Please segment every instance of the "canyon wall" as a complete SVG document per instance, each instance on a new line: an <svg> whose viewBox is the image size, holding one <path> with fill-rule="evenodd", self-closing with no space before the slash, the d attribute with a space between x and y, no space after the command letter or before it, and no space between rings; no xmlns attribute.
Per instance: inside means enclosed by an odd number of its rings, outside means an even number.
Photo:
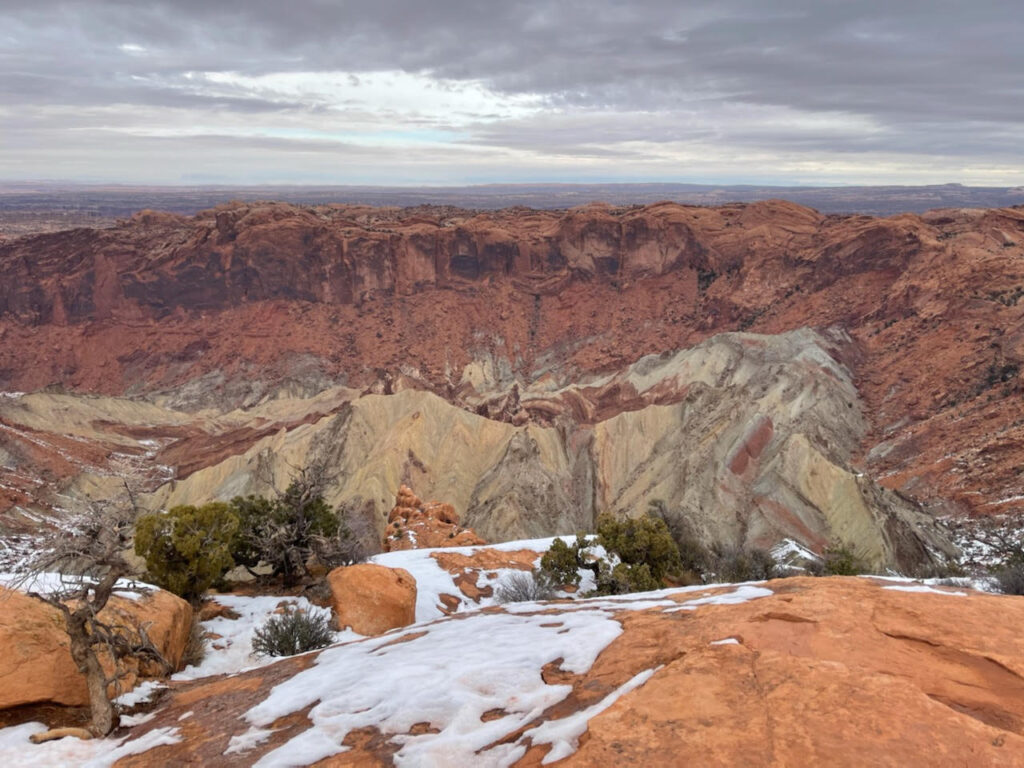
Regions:
<svg viewBox="0 0 1024 768"><path fill-rule="evenodd" d="M0 509L12 525L37 507L60 506L48 493L98 491L125 466L143 475L154 505L258 490L254 461L299 461L327 452L345 471L336 499L378 513L403 480L428 497L451 499L471 526L492 539L560 532L586 525L603 508L636 513L655 500L693 521L709 540L767 543L788 537L817 549L832 537L853 541L878 563L919 560L938 545L928 526L935 516L1020 512L1024 488L1024 411L1020 369L1024 348L1024 210L947 210L885 218L828 216L782 201L709 208L664 204L621 208L593 205L567 211L421 209L231 204L188 218L145 211L109 230L77 230L0 242L0 390L41 394L0 396Z"/></svg>

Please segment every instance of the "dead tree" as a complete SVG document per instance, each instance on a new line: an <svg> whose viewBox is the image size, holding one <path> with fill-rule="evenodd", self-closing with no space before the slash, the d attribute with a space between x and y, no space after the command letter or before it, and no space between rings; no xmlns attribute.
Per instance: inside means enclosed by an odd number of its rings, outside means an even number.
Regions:
<svg viewBox="0 0 1024 768"><path fill-rule="evenodd" d="M237 498L231 502L240 519L239 545L235 552L235 560L251 570L260 564L272 566L274 576L280 576L286 586L291 586L307 573L307 563L314 554L324 564L345 563L361 559L364 545L361 528L354 529L350 526L346 510L330 508L323 496L338 482L338 472L330 469L323 458L301 467L289 465L291 476L286 489L280 490L269 464L262 464L257 471L258 479L273 490L274 498L250 496L244 499Z"/></svg>
<svg viewBox="0 0 1024 768"><path fill-rule="evenodd" d="M118 725L119 718L114 704L107 695L110 687L119 692L121 680L128 674L125 662L134 658L139 664L156 663L164 673L170 670L167 662L148 638L145 626L119 623L110 611L101 619L100 614L116 593L147 593L146 587L124 579L132 569L122 554L130 543L137 510L126 485L126 499L113 502L91 502L38 537L36 552L21 564L19 578L13 586L23 590L31 597L56 608L62 615L73 661L86 680L91 712L91 731L98 736L106 735ZM104 659L111 672L104 667Z"/></svg>

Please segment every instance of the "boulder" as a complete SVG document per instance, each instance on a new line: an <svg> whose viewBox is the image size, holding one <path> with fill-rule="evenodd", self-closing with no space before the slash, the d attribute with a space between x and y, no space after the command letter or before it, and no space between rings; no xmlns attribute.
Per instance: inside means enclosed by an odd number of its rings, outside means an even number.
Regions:
<svg viewBox="0 0 1024 768"><path fill-rule="evenodd" d="M0 709L45 702L69 706L87 706L88 694L84 676L79 673L70 655L68 638L65 632L63 618L58 610L20 592L0 587L0 647L5 651L0 657ZM144 626L151 641L175 669L180 665L191 632L192 610L187 602L166 591L153 588L152 592L137 599L114 596L100 615L101 621ZM129 664L129 674L121 683L121 691L110 690L111 696L130 690L141 678L160 675L158 669ZM111 663L100 656L108 670Z"/></svg>
<svg viewBox="0 0 1024 768"><path fill-rule="evenodd" d="M415 578L406 570L365 563L335 569L327 576L332 596L332 606L340 628L350 628L357 633L365 635L378 635L395 628L406 626L415 622L415 614L417 590Z"/></svg>

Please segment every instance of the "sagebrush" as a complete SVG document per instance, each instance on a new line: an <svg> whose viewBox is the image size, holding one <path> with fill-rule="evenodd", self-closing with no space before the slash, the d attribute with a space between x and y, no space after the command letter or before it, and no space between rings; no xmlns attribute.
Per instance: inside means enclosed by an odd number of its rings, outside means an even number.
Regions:
<svg viewBox="0 0 1024 768"><path fill-rule="evenodd" d="M286 606L281 614L273 616L254 632L252 644L253 651L256 655L277 657L289 656L325 647L333 642L333 633L330 628L327 616L321 613L309 611L293 606Z"/></svg>
<svg viewBox="0 0 1024 768"><path fill-rule="evenodd" d="M529 602L553 599L556 592L556 586L550 574L541 569L531 571L516 571L506 576L495 590L495 598L501 603Z"/></svg>

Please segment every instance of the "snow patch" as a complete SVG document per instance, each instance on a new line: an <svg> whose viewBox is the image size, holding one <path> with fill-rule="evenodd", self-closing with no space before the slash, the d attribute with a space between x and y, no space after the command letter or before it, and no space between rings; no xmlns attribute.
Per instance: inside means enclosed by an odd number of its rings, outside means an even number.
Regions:
<svg viewBox="0 0 1024 768"><path fill-rule="evenodd" d="M233 673L269 664L280 659L272 657L260 657L252 654L252 641L255 631L272 616L282 603L292 604L301 610L330 618L330 610L313 605L307 599L299 597L264 596L247 596L219 594L213 596L216 602L240 615L237 619L219 617L200 623L206 633L221 636L206 640L206 652L200 665L191 665L172 676L172 680L192 680L212 675ZM335 633L335 642L357 639L361 636L349 630Z"/></svg>
<svg viewBox="0 0 1024 768"><path fill-rule="evenodd" d="M228 746L223 754L226 755L250 751L264 742L272 735L274 731L255 727L250 727L247 731L239 735L231 737Z"/></svg>
<svg viewBox="0 0 1024 768"><path fill-rule="evenodd" d="M126 727L134 727L149 721L155 718L156 714L155 712L150 712L134 715L121 715L119 723L120 725Z"/></svg>
<svg viewBox="0 0 1024 768"><path fill-rule="evenodd" d="M434 557L433 553L458 554L470 557L477 551L484 549L503 551L531 550L537 552L537 559L533 566L537 567L542 556L556 539L561 539L570 546L576 540L575 536L562 535L553 537L472 546L403 550L380 554L371 558L369 562L388 567L405 569L415 578L417 589L416 616L417 622L433 620L447 615L439 596L447 594L459 600L455 613L496 604L497 600L493 597L483 597L477 602L465 597L455 583L455 575L442 568ZM493 590L513 572L523 572L514 568L501 568L482 572L478 575L476 585L482 589L490 586ZM592 571L583 571L583 579L579 588L581 592L594 588ZM594 554L603 555L603 548L593 547Z"/></svg>
<svg viewBox="0 0 1024 768"><path fill-rule="evenodd" d="M256 765L267 768L313 762L342 751L341 742L351 730L372 725L387 733L406 734L416 722L425 721L440 732L393 737L401 746L394 759L398 766L446 765L507 766L512 754L522 754L526 748L513 745L477 754L482 749L523 727L570 693L571 686L545 684L540 673L545 665L561 658L561 668L573 674L584 674L600 654L623 630L608 611L588 609L569 612L557 617L475 613L463 620L416 625L376 637L323 650L313 666L274 688L265 700L248 711L245 718L256 727L267 727L277 719L313 705L308 716L315 726L264 756ZM489 710L503 710L503 716L485 723L480 717Z"/></svg>
<svg viewBox="0 0 1024 768"><path fill-rule="evenodd" d="M108 752L84 764L83 768L108 768L123 757L144 753L156 747L173 745L183 741L177 728L165 727L148 732L138 739L124 743ZM102 740L96 743L104 743Z"/></svg>
<svg viewBox="0 0 1024 768"><path fill-rule="evenodd" d="M775 593L768 589L751 585L741 585L731 592L712 595L687 601L676 607L666 610L666 613L686 610L691 611L705 605L736 605L755 599L770 596Z"/></svg>
<svg viewBox="0 0 1024 768"><path fill-rule="evenodd" d="M967 592L955 591L948 591L936 589L928 585L920 584L915 585L904 585L886 586L882 588L888 590L918 593L929 593L952 596L967 596Z"/></svg>
<svg viewBox="0 0 1024 768"><path fill-rule="evenodd" d="M770 554L775 561L784 565L792 566L793 562L800 560L811 562L821 562L821 557L799 543L792 539L786 538L770 550Z"/></svg>
<svg viewBox="0 0 1024 768"><path fill-rule="evenodd" d="M542 760L542 764L548 764L572 755L578 747L579 739L587 730L589 721L615 703L619 698L647 682L661 667L642 671L594 705L564 718L546 721L535 728L528 730L523 736L531 738L533 744L552 744L551 749Z"/></svg>
<svg viewBox="0 0 1024 768"><path fill-rule="evenodd" d="M165 684L161 682L153 680L147 680L137 686L133 689L117 697L115 703L123 708L128 709L149 701L160 690L166 688Z"/></svg>
<svg viewBox="0 0 1024 768"><path fill-rule="evenodd" d="M32 722L0 730L0 763L19 768L54 768L58 766L78 766L82 768L110 768L117 760L130 755L140 754L156 747L178 743L182 740L177 728L164 728L156 729L131 742L120 739L105 739L83 740L71 737L35 745L28 740L31 735L49 730L42 723Z"/></svg>
<svg viewBox="0 0 1024 768"><path fill-rule="evenodd" d="M50 595L77 589L86 584L91 585L98 583L94 580L82 577L51 572L43 572L34 574L21 572L0 572L0 586L24 592L35 592L45 595ZM158 587L135 580L121 579L115 584L115 595L136 601L149 591L158 591Z"/></svg>

